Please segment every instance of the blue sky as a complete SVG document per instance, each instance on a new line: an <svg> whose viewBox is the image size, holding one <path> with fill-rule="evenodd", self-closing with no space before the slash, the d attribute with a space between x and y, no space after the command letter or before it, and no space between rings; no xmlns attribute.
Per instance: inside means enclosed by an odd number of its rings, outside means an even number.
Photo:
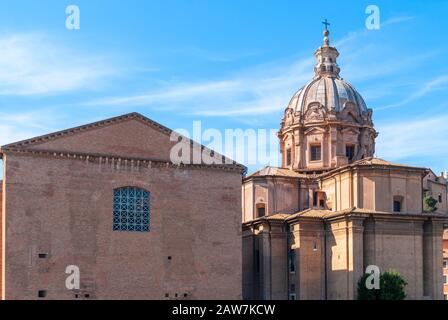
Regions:
<svg viewBox="0 0 448 320"><path fill-rule="evenodd" d="M448 12L448 1L254 1L194 0L186 1L121 1L3 0L0 4L0 145L128 112L137 111L171 128L191 129L193 120L202 120L202 128L254 128L277 129L285 107L295 91L311 78L314 63L313 52L322 42L322 19L330 20L331 41L340 51L341 76L357 88L374 112L374 122L379 134L376 156L392 161L430 167L437 173L448 168L448 98L448 65L445 61L448 50L445 17ZM81 29L68 31L65 27L65 8L71 4L79 5ZM381 10L381 30L367 30L365 9L370 4L376 4ZM250 171L255 170L259 165L250 166Z"/></svg>

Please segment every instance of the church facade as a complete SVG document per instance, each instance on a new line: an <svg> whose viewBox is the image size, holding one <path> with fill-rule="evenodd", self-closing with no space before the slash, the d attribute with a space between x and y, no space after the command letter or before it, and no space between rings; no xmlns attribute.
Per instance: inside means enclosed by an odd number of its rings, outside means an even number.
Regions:
<svg viewBox="0 0 448 320"><path fill-rule="evenodd" d="M233 162L220 165L192 164L176 164L171 161L170 153L175 142L171 138L171 130L137 113L132 113L118 117L11 144L1 148L4 169L1 193L2 197L0 235L2 240L0 265L1 269L0 288L4 299L241 299L242 272L241 267L241 179L246 167ZM75 280L67 282L75 267L79 270L79 288L73 288ZM199 148L191 150L205 151L203 147L192 144Z"/></svg>
<svg viewBox="0 0 448 320"><path fill-rule="evenodd" d="M406 290L407 299L443 299L443 254L442 242L444 228L448 222L446 177L436 175L429 169L393 163L374 157L376 132L372 120L372 113L359 93L339 75L340 69L337 63L338 51L329 44L329 30L324 30L324 44L313 53L317 61L314 69L315 77L293 96L285 110L278 135L282 160L281 168L267 167L244 178L242 191L243 205L243 299L357 299L357 283L369 265L377 266L381 272L391 269L398 270L407 283ZM437 210L433 212L423 212L423 196L429 194L438 201Z"/></svg>

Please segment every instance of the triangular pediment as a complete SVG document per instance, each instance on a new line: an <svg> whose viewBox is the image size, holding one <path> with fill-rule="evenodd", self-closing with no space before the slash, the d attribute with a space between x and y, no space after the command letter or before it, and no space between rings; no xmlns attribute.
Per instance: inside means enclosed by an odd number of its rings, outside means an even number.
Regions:
<svg viewBox="0 0 448 320"><path fill-rule="evenodd" d="M309 129L304 132L305 135L318 134L322 134L326 132L326 130L322 128L318 127L314 127Z"/></svg>
<svg viewBox="0 0 448 320"><path fill-rule="evenodd" d="M21 149L89 154L100 154L125 157L156 158L162 160L168 160L170 147L176 142L170 142L170 138L171 130L137 113L132 113L117 117L108 119L77 127L18 142L3 147L2 149Z"/></svg>
<svg viewBox="0 0 448 320"><path fill-rule="evenodd" d="M173 146L179 143L177 139L171 139L172 130L138 113L131 113L125 115L100 121L85 125L6 145L2 147L2 151L13 150L40 151L54 153L54 154L63 153L91 155L102 155L110 157L133 158L157 160L171 162L170 156ZM196 147L189 150L203 150L204 146L194 143ZM219 153L213 153L213 158L223 158ZM183 137L187 144L192 146L194 144L188 139ZM226 160L227 165L233 161Z"/></svg>

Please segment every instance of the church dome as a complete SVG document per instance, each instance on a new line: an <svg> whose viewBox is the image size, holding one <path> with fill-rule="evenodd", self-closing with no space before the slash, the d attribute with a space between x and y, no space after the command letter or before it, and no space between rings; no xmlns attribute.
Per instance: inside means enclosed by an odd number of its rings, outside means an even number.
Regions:
<svg viewBox="0 0 448 320"><path fill-rule="evenodd" d="M314 78L295 93L285 109L285 114L281 126L284 128L294 124L330 120L343 120L353 122L359 125L371 124L371 118L372 110L368 108L364 100L354 87L339 76L340 70L337 61L339 54L336 48L329 45L329 30L324 30L324 44L315 51L316 64L314 68Z"/></svg>
<svg viewBox="0 0 448 320"><path fill-rule="evenodd" d="M282 167L300 171L304 170L316 172L321 172L345 165L354 161L366 158L373 157L375 150L375 139L378 135L373 126L372 117L373 110L368 108L364 100L353 86L340 77L340 69L337 63L339 53L335 47L330 46L328 24L325 20L324 40L322 45L313 53L316 60L313 79L296 92L286 107L280 126L278 134L282 156Z"/></svg>
<svg viewBox="0 0 448 320"><path fill-rule="evenodd" d="M329 111L333 110L340 113L348 103L346 102L351 102L358 110L360 114L367 112L367 107L361 95L347 82L339 78L328 76L322 76L314 79L299 90L293 97L288 104L287 109L291 109L295 112L299 112L305 114L309 106L313 103L318 102Z"/></svg>

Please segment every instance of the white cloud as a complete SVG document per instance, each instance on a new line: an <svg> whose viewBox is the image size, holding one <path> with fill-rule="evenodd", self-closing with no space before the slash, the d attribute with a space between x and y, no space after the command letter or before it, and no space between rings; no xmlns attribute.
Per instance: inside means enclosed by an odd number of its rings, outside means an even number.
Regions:
<svg viewBox="0 0 448 320"><path fill-rule="evenodd" d="M381 107L375 109L378 110L382 110L394 108L403 106L409 104L409 103L427 95L435 91L440 90L448 90L448 75L441 75L424 83L420 84L419 89L409 95L409 97L399 102L388 105Z"/></svg>
<svg viewBox="0 0 448 320"><path fill-rule="evenodd" d="M53 94L75 90L95 87L100 79L112 74L113 70L106 66L104 57L81 53L67 45L60 45L43 34L39 33L24 33L20 34L4 35L0 36L0 95L20 95Z"/></svg>
<svg viewBox="0 0 448 320"><path fill-rule="evenodd" d="M448 149L446 146L446 140L448 136L448 114L427 118L422 118L411 120L404 120L400 122L393 122L378 126L377 129L380 133L377 142L377 156L383 158L394 161L406 160L412 157L430 157L436 159L448 159Z"/></svg>
<svg viewBox="0 0 448 320"><path fill-rule="evenodd" d="M0 146L25 139L27 139L53 131L54 127L57 126L61 117L56 114L54 110L46 109L30 111L11 113L3 113L0 117Z"/></svg>
<svg viewBox="0 0 448 320"><path fill-rule="evenodd" d="M391 25L403 22L406 22L415 19L415 16L396 16L398 17L394 17L390 18L382 23L381 22L381 26L384 26Z"/></svg>
<svg viewBox="0 0 448 320"><path fill-rule="evenodd" d="M145 106L149 108L164 111L176 111L176 113L205 116L235 116L268 114L283 110L296 90L312 78L314 59L309 52L306 57L287 65L283 63L258 66L258 67L238 73L231 77L199 82L191 82L173 83L145 92L120 96L112 96L86 102L82 105L93 106ZM369 42L359 42L357 38L366 36L372 32L365 29L352 32L334 43L338 46L343 46L343 50L348 55L358 54L362 59L362 66L358 68L347 68L342 71L352 79L360 81L393 73L407 66L409 60L399 63L395 60L389 61L385 67L365 68L365 62L369 53ZM414 17L397 17L384 21L385 26L410 20ZM410 58L413 62L426 59L427 55ZM352 59L344 57L351 64Z"/></svg>
<svg viewBox="0 0 448 320"><path fill-rule="evenodd" d="M261 53L261 51L249 51L241 52L243 51L233 52L229 51L225 52L219 51L213 51L198 47L191 46L187 47L177 47L174 52L176 54L188 55L193 57L210 61L215 62L230 62L238 60L255 56Z"/></svg>
<svg viewBox="0 0 448 320"><path fill-rule="evenodd" d="M268 66L260 66L253 70L238 74L232 78L205 82L172 84L163 88L140 94L105 98L87 102L84 105L105 106L149 106L162 110L171 110L175 109L182 114L190 114L206 116L232 116L254 114L267 114L283 109L298 86L311 78L312 72L313 58L302 59L287 67Z"/></svg>
<svg viewBox="0 0 448 320"><path fill-rule="evenodd" d="M349 32L347 35L338 40L331 45L333 45L337 47L341 47L345 45L346 44L352 43L356 40L361 37L365 37L366 35L371 34L378 31L373 31L366 28L362 28L354 31ZM392 17L380 23L380 28L391 25L395 24L409 21L415 19L415 17L413 16L395 16L397 17Z"/></svg>

